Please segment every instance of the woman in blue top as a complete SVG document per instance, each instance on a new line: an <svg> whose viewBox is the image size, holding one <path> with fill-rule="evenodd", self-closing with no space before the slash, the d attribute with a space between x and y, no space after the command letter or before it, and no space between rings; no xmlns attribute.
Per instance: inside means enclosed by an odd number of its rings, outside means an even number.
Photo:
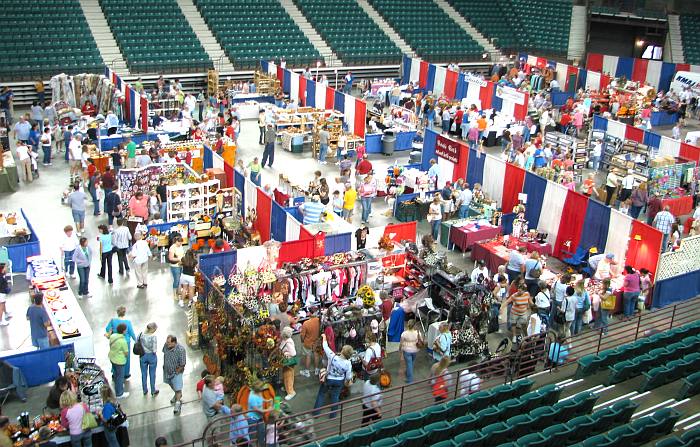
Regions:
<svg viewBox="0 0 700 447"><path fill-rule="evenodd" d="M117 438L116 429L109 427L106 423L116 412L118 405L117 401L111 389L108 385L103 385L100 390L101 397L104 403L101 414L101 418L104 428L104 433L109 447L120 447L120 444Z"/></svg>
<svg viewBox="0 0 700 447"><path fill-rule="evenodd" d="M129 353L131 352L131 341L137 341L131 320L125 319L126 307L120 306L116 309L117 317L110 320L105 329L105 337L108 338L114 333L120 324L125 324L127 329L124 335L126 340ZM124 374L125 379L130 377L130 353L127 356Z"/></svg>
<svg viewBox="0 0 700 447"><path fill-rule="evenodd" d="M30 145L32 146L32 150L36 153L38 153L38 149L40 141L41 134L39 130L39 123L34 123L31 127L28 140Z"/></svg>
<svg viewBox="0 0 700 447"><path fill-rule="evenodd" d="M584 315L591 307L591 303L589 295L584 286L584 281L580 280L575 285L575 296L577 299L575 318L571 328L571 334L575 335L582 330L583 320Z"/></svg>
<svg viewBox="0 0 700 447"><path fill-rule="evenodd" d="M101 263L101 268L98 277L105 279L105 268L107 271L109 285L113 283L112 268L112 258L113 250L112 237L107 226L103 224L98 226L100 233L97 239L100 243Z"/></svg>
<svg viewBox="0 0 700 447"><path fill-rule="evenodd" d="M535 169L545 167L547 163L547 159L546 158L543 150L539 148L538 147L535 151L534 156L534 165Z"/></svg>

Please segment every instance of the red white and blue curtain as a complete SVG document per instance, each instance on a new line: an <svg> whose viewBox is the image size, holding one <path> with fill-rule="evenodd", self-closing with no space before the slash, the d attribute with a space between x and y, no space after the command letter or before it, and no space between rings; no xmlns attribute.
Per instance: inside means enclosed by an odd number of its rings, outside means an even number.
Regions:
<svg viewBox="0 0 700 447"><path fill-rule="evenodd" d="M121 77L115 72L108 67L105 67L104 76L111 81L120 92L124 94L124 99L123 118L124 122L132 128L140 128L146 132L148 128L148 102L146 98L142 98L134 88L129 84L123 81Z"/></svg>
<svg viewBox="0 0 700 447"><path fill-rule="evenodd" d="M366 102L362 100L315 81L307 79L297 73L287 69L283 69L273 63L262 60L261 65L262 71L277 77L280 81L283 92L287 94L301 106L305 106L337 110L344 114L344 122L348 132L364 138L365 132Z"/></svg>
<svg viewBox="0 0 700 447"><path fill-rule="evenodd" d="M438 65L428 63L417 58L411 58L404 55L402 65L402 74L401 83L417 82L420 88L439 96L444 95L450 99L462 100L466 98L469 105L475 104L479 110L493 109L507 115L513 116L518 120L524 120L529 99L529 94L506 87L500 87L490 81L481 79L471 74L457 72Z"/></svg>
<svg viewBox="0 0 700 447"><path fill-rule="evenodd" d="M547 241L552 245L554 256L565 257L580 247L587 250L595 246L599 253L614 253L618 259L628 259L636 268L646 267L655 272L660 250L660 242L653 228L644 228L645 236L631 247L630 238L633 234L633 219L594 200L505 161L498 157L486 154L478 154L473 150L468 152L466 164L455 164L452 173L452 179L464 178L471 184L479 182L487 195L495 200L505 213L509 213L518 202L520 194L526 194L526 217L529 227L548 234ZM424 159L436 158L435 149L438 138L447 138L431 130L426 130L423 149ZM641 251L645 253L643 266L640 255ZM455 145L461 145L458 141L452 140ZM427 169L427 165L420 168Z"/></svg>
<svg viewBox="0 0 700 447"><path fill-rule="evenodd" d="M654 87L658 90L668 91L674 76L677 71L683 71L700 72L700 65L680 64L637 58L613 56L596 53L589 53L587 59L586 67L590 70L605 73L615 77L624 76L628 79L641 82L646 82Z"/></svg>
<svg viewBox="0 0 700 447"><path fill-rule="evenodd" d="M610 120L596 115L593 120L593 126L594 130L599 130L617 138L633 140L647 145L653 148L658 149L659 155L668 155L700 163L700 147L667 137L614 120Z"/></svg>

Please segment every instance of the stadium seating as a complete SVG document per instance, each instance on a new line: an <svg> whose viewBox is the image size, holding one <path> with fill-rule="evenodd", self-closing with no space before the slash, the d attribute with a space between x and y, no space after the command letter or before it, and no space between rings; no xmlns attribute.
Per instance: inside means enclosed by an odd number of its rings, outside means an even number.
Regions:
<svg viewBox="0 0 700 447"><path fill-rule="evenodd" d="M370 64L399 62L401 54L399 49L354 0L295 0L296 4L316 30L331 47L342 61L347 64L356 64L363 63Z"/></svg>
<svg viewBox="0 0 700 447"><path fill-rule="evenodd" d="M572 5L572 0L495 0L459 0L449 0L456 10L489 39L497 39L492 42L498 47L503 49L536 51L546 54L566 54L568 49L569 31L571 19ZM512 30L519 30L515 34Z"/></svg>
<svg viewBox="0 0 700 447"><path fill-rule="evenodd" d="M83 72L100 72L104 65L78 0L66 0L61 2L60 8L56 8L56 2L51 0L37 0L30 2L15 0L5 0L2 4L3 13L0 17L0 45L3 49L2 62L0 66L0 76L4 79L14 78L25 79L47 78L61 72L71 74Z"/></svg>
<svg viewBox="0 0 700 447"><path fill-rule="evenodd" d="M680 24L685 60L686 63L693 64L700 64L700 15L680 15Z"/></svg>
<svg viewBox="0 0 700 447"><path fill-rule="evenodd" d="M451 62L470 58L474 59L479 57L484 52L484 48L479 44L437 5L431 0L406 0L399 2L392 0L370 0L370 2L384 18L420 56L432 62Z"/></svg>
<svg viewBox="0 0 700 447"><path fill-rule="evenodd" d="M673 409L666 408L657 411L651 415L637 419L627 424L614 428L603 435L598 435L589 437L584 441L577 444L572 444L576 447L601 446L639 446L672 432L673 427L680 417L680 413Z"/></svg>
<svg viewBox="0 0 700 447"><path fill-rule="evenodd" d="M683 384L680 389L677 397L678 401L695 395L700 394L700 371L689 375L683 379Z"/></svg>
<svg viewBox="0 0 700 447"><path fill-rule="evenodd" d="M129 0L100 0L101 7L129 68L133 72L202 70L210 67L212 63L175 0L146 0L136 4Z"/></svg>
<svg viewBox="0 0 700 447"><path fill-rule="evenodd" d="M262 58L268 60L285 57L288 67L310 65L322 59L320 55L283 7L277 0L241 0L234 2L227 0L196 0L196 5L210 29L236 68L254 68Z"/></svg>
<svg viewBox="0 0 700 447"><path fill-rule="evenodd" d="M618 347L602 351L597 354L592 354L584 356L578 360L578 368L576 372L576 378L582 378L603 370L616 363L635 358L658 348L664 347L678 353L675 357L681 357L687 353L685 343L695 344L694 336L700 334L700 320L673 329L655 334Z"/></svg>

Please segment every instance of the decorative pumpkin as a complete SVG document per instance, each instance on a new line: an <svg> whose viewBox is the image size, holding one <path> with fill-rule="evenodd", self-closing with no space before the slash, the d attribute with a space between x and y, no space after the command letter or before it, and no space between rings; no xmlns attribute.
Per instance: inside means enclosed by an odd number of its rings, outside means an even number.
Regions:
<svg viewBox="0 0 700 447"><path fill-rule="evenodd" d="M263 407L264 409L271 408L274 404L275 392L273 387L269 384L264 384L264 389L260 394L264 401ZM250 385L243 385L239 390L236 397L236 402L241 405L244 411L248 411L248 400L251 390Z"/></svg>

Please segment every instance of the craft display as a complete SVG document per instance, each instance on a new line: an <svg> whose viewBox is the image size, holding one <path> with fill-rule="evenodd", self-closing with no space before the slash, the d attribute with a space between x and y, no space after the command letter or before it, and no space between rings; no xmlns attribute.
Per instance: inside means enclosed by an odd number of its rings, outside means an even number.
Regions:
<svg viewBox="0 0 700 447"><path fill-rule="evenodd" d="M20 212L4 210L6 211L0 211L0 241L3 245L13 243L20 243L25 241L31 234L28 224Z"/></svg>
<svg viewBox="0 0 700 447"><path fill-rule="evenodd" d="M214 215L218 209L217 194L220 189L220 183L218 179L214 179L193 183L183 183L168 185L166 189L167 205L167 216L168 220L192 220L198 215Z"/></svg>
<svg viewBox="0 0 700 447"><path fill-rule="evenodd" d="M118 174L119 185L122 202L126 206L131 198L138 190L147 195L160 184L161 179L165 179L171 184L182 184L197 183L201 181L201 176L186 165L182 163L170 163L166 164L152 164L142 168L134 169L121 169Z"/></svg>
<svg viewBox="0 0 700 447"><path fill-rule="evenodd" d="M683 186L695 180L696 162L676 163L674 158L674 164L662 165L655 159L651 161L657 161L656 166L649 168L649 178L648 187L649 193L656 194L663 198L681 197L686 195L687 191Z"/></svg>

